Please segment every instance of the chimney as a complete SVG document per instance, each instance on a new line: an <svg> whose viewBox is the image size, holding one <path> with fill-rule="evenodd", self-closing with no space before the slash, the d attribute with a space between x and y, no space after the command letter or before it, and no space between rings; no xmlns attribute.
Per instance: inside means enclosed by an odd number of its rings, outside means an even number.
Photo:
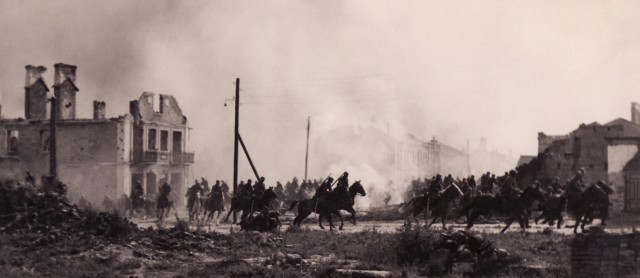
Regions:
<svg viewBox="0 0 640 278"><path fill-rule="evenodd" d="M636 124L640 125L640 104L636 102L632 102L631 105L631 121Z"/></svg>
<svg viewBox="0 0 640 278"><path fill-rule="evenodd" d="M54 83L54 92L57 102L56 117L61 120L71 120L75 119L76 105L76 92L80 90L75 86L76 76L76 71L77 67L73 65L69 65L60 63L54 65L55 70Z"/></svg>
<svg viewBox="0 0 640 278"><path fill-rule="evenodd" d="M104 101L93 101L93 119L96 120L104 120L105 118L106 105Z"/></svg>
<svg viewBox="0 0 640 278"><path fill-rule="evenodd" d="M58 63L54 65L55 71L54 82L54 86L62 84L65 80L69 79L73 82L75 83L76 79L76 71L77 67L73 65L69 65L61 63Z"/></svg>
<svg viewBox="0 0 640 278"><path fill-rule="evenodd" d="M27 65L26 67L25 65L26 73L26 80L25 87L29 87L35 83L38 79L42 78L42 74L47 70L45 66L39 66Z"/></svg>
<svg viewBox="0 0 640 278"><path fill-rule="evenodd" d="M29 65L25 66L26 71L25 86L25 97L24 101L25 107L25 119L30 120L45 120L47 117L47 93L49 89L42 76L46 69L44 66L38 66Z"/></svg>

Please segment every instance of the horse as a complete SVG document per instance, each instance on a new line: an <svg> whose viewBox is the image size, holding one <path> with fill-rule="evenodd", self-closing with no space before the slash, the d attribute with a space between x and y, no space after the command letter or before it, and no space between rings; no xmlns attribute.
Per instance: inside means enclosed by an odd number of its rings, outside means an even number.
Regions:
<svg viewBox="0 0 640 278"><path fill-rule="evenodd" d="M160 194L157 199L156 206L156 215L158 219L159 222L162 223L164 219L168 217L170 211L173 206L173 200L168 196L164 196Z"/></svg>
<svg viewBox="0 0 640 278"><path fill-rule="evenodd" d="M325 197L321 198L315 197L299 201L294 201L290 206L289 210L293 210L298 204L297 215L291 225L299 227L302 221L314 212L319 214L319 225L321 229L325 229L322 225L322 218L326 217L329 222L331 232L334 227L330 214L338 214L342 220L339 210L348 210L352 215L352 220L355 226L355 211L352 207L354 203L354 197L358 194L365 196L366 192L358 180L347 189L343 187L338 187L332 191Z"/></svg>
<svg viewBox="0 0 640 278"><path fill-rule="evenodd" d="M517 218L522 229L526 230L527 222L528 221L527 210L536 200L540 202L544 200L544 195L540 190L539 186L527 187L514 202L507 202L504 197L483 194L476 197L470 204L463 208L456 218L456 219L464 215L469 215L467 229L473 227L474 221L481 215L488 216L491 212L504 213L510 216L506 221L506 226L501 230L501 234L505 232L513 222Z"/></svg>
<svg viewBox="0 0 640 278"><path fill-rule="evenodd" d="M557 228L560 229L563 221L563 213L567 204L567 198L563 195L557 194L549 196L542 206L542 213L533 220L537 224L540 219L545 219L541 224L549 223L549 225L553 225L554 222L557 221Z"/></svg>
<svg viewBox="0 0 640 278"><path fill-rule="evenodd" d="M214 217L215 212L219 212L215 218L215 224L218 225L218 220L220 216L224 210L224 199L222 193L217 193L211 192L210 196L205 200L204 205L204 211L205 217L209 223Z"/></svg>
<svg viewBox="0 0 640 278"><path fill-rule="evenodd" d="M602 219L603 217L600 215L594 215L595 210L602 206L608 206L608 196L607 192L597 185L594 184L590 186L582 193L580 198L573 208L566 208L574 214L575 220L574 233L577 233L577 227L580 225L582 231L584 234L584 226L588 221L586 220L590 217L593 218L597 217ZM580 222L582 222L581 226Z"/></svg>
<svg viewBox="0 0 640 278"><path fill-rule="evenodd" d="M355 216L356 212L353 207L356 195L360 194L361 196L365 197L366 193L363 186L361 185L360 181L357 181L348 188L349 199L343 198L336 198L334 203L334 199L332 199L332 191L328 197L328 202L337 209L332 213L336 215L340 218L341 224L339 230L343 230L344 222L342 216L339 211L344 210L351 213L353 225L356 225L356 220ZM322 223L322 219L325 217L331 217L331 215L320 214L318 219L320 227L323 228ZM338 196L344 196L344 192L343 194L338 194Z"/></svg>
<svg viewBox="0 0 640 278"><path fill-rule="evenodd" d="M434 201L429 203L429 208L432 212L432 216L433 218L431 222L428 226L429 227L434 224L438 217L440 217L442 222L443 228L444 229L446 228L445 219L447 215L450 205L454 200L455 198L464 196L464 194L460 188L454 183L451 183L448 187L443 190L435 199Z"/></svg>
<svg viewBox="0 0 640 278"><path fill-rule="evenodd" d="M260 211L266 208L268 208L273 200L277 199L277 196L271 187L265 191L261 196L257 198L254 195L250 198L240 196L236 196L232 198L231 202L231 206L225 220L226 223L232 212L233 214L233 224L236 224L236 212L242 210L241 220L245 218L250 215L252 216L254 211Z"/></svg>
<svg viewBox="0 0 640 278"><path fill-rule="evenodd" d="M188 211L189 215L189 220L197 220L200 218L198 217L202 207L201 204L202 204L200 200L202 196L200 191L198 191L188 195L187 204Z"/></svg>

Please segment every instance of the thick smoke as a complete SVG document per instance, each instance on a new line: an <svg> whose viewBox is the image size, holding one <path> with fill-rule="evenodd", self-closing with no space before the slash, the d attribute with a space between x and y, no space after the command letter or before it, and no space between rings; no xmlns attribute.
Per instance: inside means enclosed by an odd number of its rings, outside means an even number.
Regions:
<svg viewBox="0 0 640 278"><path fill-rule="evenodd" d="M506 154L512 148L514 155L537 153L536 133L561 134L574 129L580 122L607 121L621 116L640 87L638 58L640 3L567 5L553 0L546 3L449 1L399 3L383 1L251 2L202 1L1 1L0 6L0 77L0 89L3 117L22 117L24 65L41 64L49 68L47 83L51 84L52 64L60 62L78 65L78 116L91 118L91 100L106 100L108 117L128 113L128 102L146 91L175 95L192 127L190 146L197 156L191 175L231 181L233 122L233 103L224 107L224 100L234 97L234 78L241 78L241 133L261 176L266 176L269 184L303 176L307 115L312 117L311 142L339 125L376 126L385 131L388 123L391 134L411 133L428 140L434 135L440 141L462 150L468 139L488 138L490 146ZM335 167L352 168L366 184L376 184L375 193L389 178L388 173L373 172L366 163L347 165L338 163L314 171L310 176L324 176ZM249 165L243 157L240 174L242 179L253 178ZM324 160L323 154L317 154L310 163Z"/></svg>

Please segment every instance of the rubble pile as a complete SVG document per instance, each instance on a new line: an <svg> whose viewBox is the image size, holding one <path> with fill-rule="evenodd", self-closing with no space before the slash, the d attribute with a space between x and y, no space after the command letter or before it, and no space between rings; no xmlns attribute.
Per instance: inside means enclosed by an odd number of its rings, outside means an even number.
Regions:
<svg viewBox="0 0 640 278"><path fill-rule="evenodd" d="M36 232L48 235L39 242L56 241L61 235L78 234L87 234L109 238L124 238L138 231L138 227L126 219L114 213L97 212L79 209L76 205L69 202L66 195L54 192L44 192L33 186L17 186L10 183L0 183L0 232L5 233L28 232Z"/></svg>
<svg viewBox="0 0 640 278"><path fill-rule="evenodd" d="M507 250L496 248L491 241L485 239L479 234L473 234L463 231L457 231L455 232L443 233L440 240L436 244L434 250L429 254L429 258L427 271L430 275L447 273L448 272L461 273L484 276L485 275L495 275L506 270L510 264L519 262L521 258L511 255Z"/></svg>

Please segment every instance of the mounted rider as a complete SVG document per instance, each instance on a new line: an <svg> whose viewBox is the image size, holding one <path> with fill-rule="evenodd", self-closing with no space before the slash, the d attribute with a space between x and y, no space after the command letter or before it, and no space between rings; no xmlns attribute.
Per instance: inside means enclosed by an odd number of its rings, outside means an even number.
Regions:
<svg viewBox="0 0 640 278"><path fill-rule="evenodd" d="M501 193L506 200L511 202L515 202L522 192L517 186L516 175L517 177L517 171L515 170L509 170L508 174L504 180L504 182L501 186Z"/></svg>
<svg viewBox="0 0 640 278"><path fill-rule="evenodd" d="M569 182L565 190L564 194L567 198L567 207L571 209L575 206L582 197L585 187L583 179L585 172L584 168L579 169L576 174Z"/></svg>
<svg viewBox="0 0 640 278"><path fill-rule="evenodd" d="M333 188L333 192L337 192L340 193L339 196L346 196L346 198L350 199L348 192L349 185L348 178L349 173L345 171L336 181L336 186L334 190Z"/></svg>
<svg viewBox="0 0 640 278"><path fill-rule="evenodd" d="M245 184L244 183L240 189L240 195L239 195L242 199L246 199L250 200L251 199L253 195L253 190L252 181L253 180L249 179L248 180Z"/></svg>
<svg viewBox="0 0 640 278"><path fill-rule="evenodd" d="M165 181L161 187L160 186L159 194L157 202L157 208L166 208L170 206L170 203L169 196L171 192L171 188L167 181L165 179Z"/></svg>
<svg viewBox="0 0 640 278"><path fill-rule="evenodd" d="M332 177L328 177L324 183L317 188L314 196L312 197L315 198L326 198L326 197L332 190L331 186L332 188L333 179Z"/></svg>
<svg viewBox="0 0 640 278"><path fill-rule="evenodd" d="M263 194L266 189L265 183L265 179L266 178L262 177L254 184L253 188L252 197L255 200L261 199Z"/></svg>
<svg viewBox="0 0 640 278"><path fill-rule="evenodd" d="M560 194L562 190L562 186L560 183L560 177L558 176L556 176L554 180L549 186L548 189L552 192L550 193L554 195L556 194Z"/></svg>
<svg viewBox="0 0 640 278"><path fill-rule="evenodd" d="M203 194L203 190L198 180L196 179L194 185L188 189L186 195L185 193L185 197L187 197L187 207L189 211L191 211L195 202L198 198L198 194Z"/></svg>
<svg viewBox="0 0 640 278"><path fill-rule="evenodd" d="M200 183L202 187L204 194L208 194L210 191L210 187L207 180L206 180L204 176L202 178L201 176L201 181Z"/></svg>

